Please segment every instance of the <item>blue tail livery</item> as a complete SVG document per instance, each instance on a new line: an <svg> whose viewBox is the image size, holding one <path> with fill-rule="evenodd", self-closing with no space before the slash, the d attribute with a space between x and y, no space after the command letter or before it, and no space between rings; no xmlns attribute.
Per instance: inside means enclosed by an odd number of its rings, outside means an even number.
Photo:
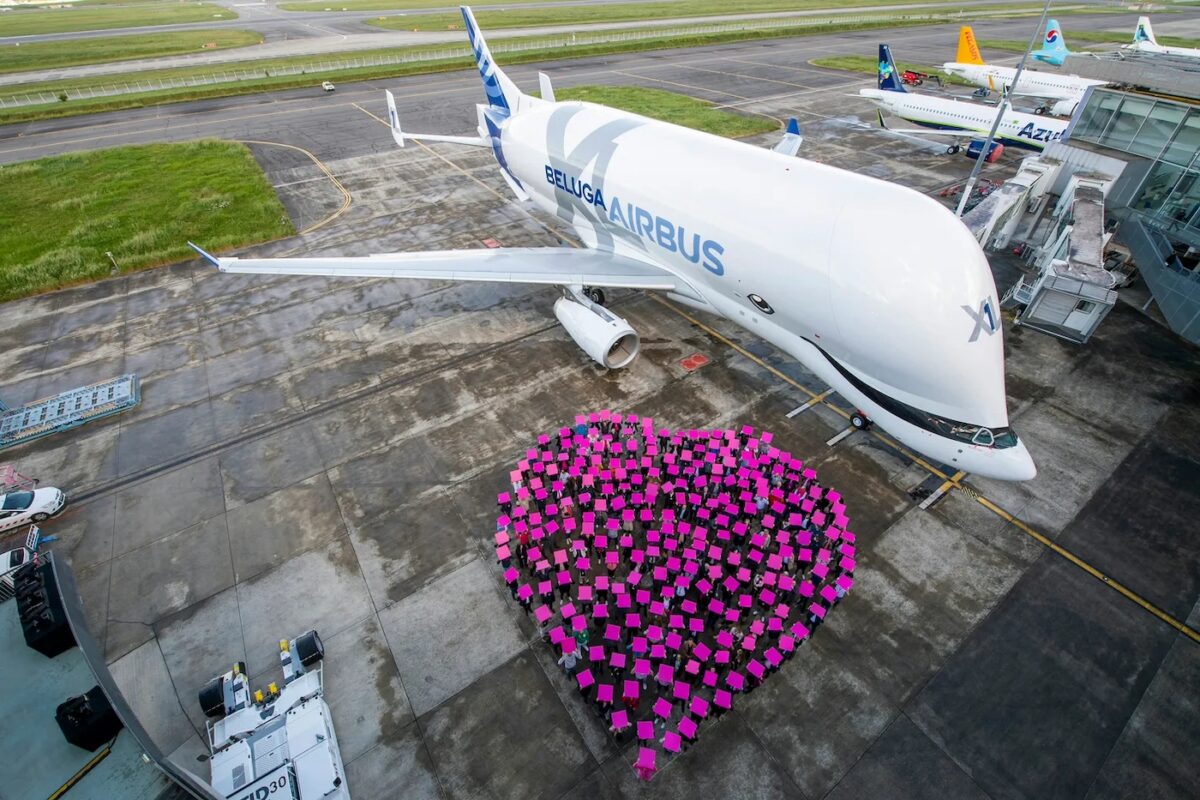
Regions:
<svg viewBox="0 0 1200 800"><path fill-rule="evenodd" d="M509 112L514 110L521 92L502 70L496 65L472 12L469 6L461 6L460 10L462 14L470 42L483 83L489 106Z"/></svg>
<svg viewBox="0 0 1200 800"><path fill-rule="evenodd" d="M905 92L903 84L891 53L889 45L880 43L878 53L879 57L878 72L878 88L882 90Z"/></svg>

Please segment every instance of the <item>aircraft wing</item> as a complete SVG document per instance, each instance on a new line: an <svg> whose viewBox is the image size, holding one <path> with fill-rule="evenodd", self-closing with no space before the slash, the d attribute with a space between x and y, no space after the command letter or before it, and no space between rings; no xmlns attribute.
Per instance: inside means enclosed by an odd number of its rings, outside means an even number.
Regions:
<svg viewBox="0 0 1200 800"><path fill-rule="evenodd" d="M686 283L669 272L646 262L602 251L570 248L510 248L394 253L355 257L258 258L215 257L189 241L190 246L208 262L223 272L250 274L285 274L342 277L405 278L431 280L493 282L622 288L669 291L686 288Z"/></svg>

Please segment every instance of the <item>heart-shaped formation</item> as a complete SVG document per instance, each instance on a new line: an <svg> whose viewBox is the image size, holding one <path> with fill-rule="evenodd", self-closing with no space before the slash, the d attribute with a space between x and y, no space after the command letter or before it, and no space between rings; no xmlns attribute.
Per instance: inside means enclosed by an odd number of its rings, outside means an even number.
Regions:
<svg viewBox="0 0 1200 800"><path fill-rule="evenodd" d="M656 430L652 419L603 411L576 417L575 425L540 437L510 475L513 489L498 494L496 552L509 590L554 649L560 664L620 739L634 732L643 745L634 768L647 780L655 773L655 741L675 753L696 739L701 721L729 710L736 694L751 692L789 659L853 585L855 542L839 493L818 484L815 471L771 444L772 434L752 430Z"/></svg>

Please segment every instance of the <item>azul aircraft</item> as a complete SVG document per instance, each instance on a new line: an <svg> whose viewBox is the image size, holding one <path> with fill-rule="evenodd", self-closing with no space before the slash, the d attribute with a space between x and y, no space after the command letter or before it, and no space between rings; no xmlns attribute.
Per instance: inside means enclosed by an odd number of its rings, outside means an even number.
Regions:
<svg viewBox="0 0 1200 800"><path fill-rule="evenodd" d="M1158 44L1148 16L1141 16L1138 20L1135 30L1132 44L1124 45L1123 48L1143 52L1179 56L1189 58L1200 58L1200 49L1168 46Z"/></svg>
<svg viewBox="0 0 1200 800"><path fill-rule="evenodd" d="M1031 53L1033 59L1061 67L1066 57L1072 53L1066 45L1062 31L1056 19L1048 19L1046 25L1043 40L1043 47Z"/></svg>
<svg viewBox="0 0 1200 800"><path fill-rule="evenodd" d="M951 153L958 152L960 139L981 139L986 137L998 112L997 108L964 101L906 92L900 79L888 45L879 45L879 70L878 89L859 89L859 94L890 113L931 130L910 129L899 130L886 126L881 110L878 118L881 126L897 133L952 136L957 140L947 150ZM996 142L1034 150L1042 150L1048 143L1060 140L1070 122L1006 109L997 131Z"/></svg>
<svg viewBox="0 0 1200 800"><path fill-rule="evenodd" d="M601 286L663 291L677 303L730 319L795 358L858 408L857 427L874 421L907 447L953 469L1006 480L1032 479L1036 471L1026 447L1008 423L1003 344L996 288L985 255L968 230L943 205L912 189L795 157L801 135L793 122L775 152L587 102L556 102L549 78L541 76L541 99L522 92L493 60L469 8L461 9L486 94L475 137L403 133L392 96L387 97L394 141L418 139L491 148L504 179L518 200L530 202L573 228L585 247L514 248L380 254L366 257L218 258L195 249L223 272L514 282L559 285L563 293L553 306L557 319L586 354L609 369L625 366L636 357L641 341L629 323L602 305ZM879 235L880 220L889 220L887 234Z"/></svg>
<svg viewBox="0 0 1200 800"><path fill-rule="evenodd" d="M1024 70L1014 91L1013 83L1016 72L1015 68L985 64L983 60L971 26L963 26L960 30L956 60L943 64L943 72L958 76L984 89L1021 95L1056 102L1044 108L1057 115L1070 116L1088 87L1094 85L1104 85L1104 81L1082 78L1077 76Z"/></svg>

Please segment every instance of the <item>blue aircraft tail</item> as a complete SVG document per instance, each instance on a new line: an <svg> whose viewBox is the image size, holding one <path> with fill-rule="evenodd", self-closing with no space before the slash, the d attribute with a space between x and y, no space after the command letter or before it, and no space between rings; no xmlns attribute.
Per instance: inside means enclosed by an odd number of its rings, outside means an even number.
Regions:
<svg viewBox="0 0 1200 800"><path fill-rule="evenodd" d="M1037 60L1056 65L1062 65L1066 56L1070 54L1061 29L1057 20L1048 18L1043 39L1043 45L1041 49L1032 52L1032 56Z"/></svg>
<svg viewBox="0 0 1200 800"><path fill-rule="evenodd" d="M1157 44L1156 39L1150 21L1149 17L1143 16L1138 19L1133 38L1133 43L1136 44L1140 42L1148 42L1152 44Z"/></svg>
<svg viewBox="0 0 1200 800"><path fill-rule="evenodd" d="M880 43L878 50L879 61L878 68L878 88L882 90L905 92L903 84L888 45Z"/></svg>
<svg viewBox="0 0 1200 800"><path fill-rule="evenodd" d="M461 6L460 10L462 14L469 39L484 86L488 104L491 108L511 112L516 108L518 100L522 93L503 71L495 64L488 47L469 6Z"/></svg>

